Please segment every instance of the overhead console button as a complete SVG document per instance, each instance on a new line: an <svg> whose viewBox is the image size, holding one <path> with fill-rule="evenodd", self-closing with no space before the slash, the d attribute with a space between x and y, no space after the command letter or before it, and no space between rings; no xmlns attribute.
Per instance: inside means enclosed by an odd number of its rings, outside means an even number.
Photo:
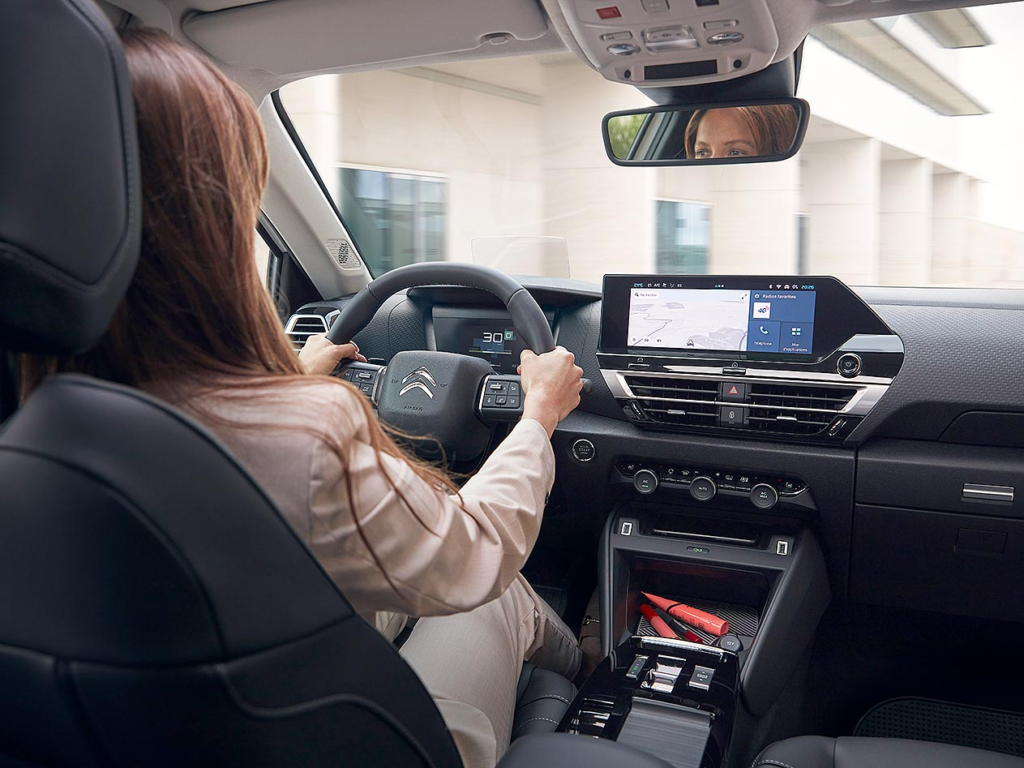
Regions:
<svg viewBox="0 0 1024 768"><path fill-rule="evenodd" d="M727 20L722 20L708 21L703 23L704 30L714 31L732 28L738 26L738 20L734 19L729 19Z"/></svg>
<svg viewBox="0 0 1024 768"><path fill-rule="evenodd" d="M647 13L663 13L669 11L669 5L668 0L642 0L642 6Z"/></svg>
<svg viewBox="0 0 1024 768"><path fill-rule="evenodd" d="M653 53L699 48L700 44L690 28L684 25L675 25L673 26L661 27L644 30L643 34L644 42L648 50Z"/></svg>

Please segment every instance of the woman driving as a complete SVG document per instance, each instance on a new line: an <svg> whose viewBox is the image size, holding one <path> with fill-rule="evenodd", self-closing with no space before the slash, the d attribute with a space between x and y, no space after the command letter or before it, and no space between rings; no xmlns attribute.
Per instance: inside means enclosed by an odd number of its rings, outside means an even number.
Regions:
<svg viewBox="0 0 1024 768"><path fill-rule="evenodd" d="M467 766L493 766L509 744L516 683L524 659L572 678L580 665L580 650L572 632L519 574L536 540L556 467L549 439L557 423L579 403L582 371L563 348L538 356L526 351L521 358L524 416L474 477L458 488L440 471L404 454L376 419L366 400L350 384L328 376L342 358L359 356L354 344L335 345L318 336L296 357L258 275L253 255L256 219L269 168L261 124L251 99L207 60L160 32L134 29L123 34L137 111L143 198L142 254L134 279L105 336L92 350L71 358L23 358L23 396L54 372L79 372L146 390L191 413L216 433L255 477L359 612L393 640L408 616L423 617L401 650L437 702Z"/></svg>
<svg viewBox="0 0 1024 768"><path fill-rule="evenodd" d="M799 123L796 111L791 105L764 105L696 110L688 121L684 135L685 158L706 160L724 158L756 157L782 154L792 147Z"/></svg>

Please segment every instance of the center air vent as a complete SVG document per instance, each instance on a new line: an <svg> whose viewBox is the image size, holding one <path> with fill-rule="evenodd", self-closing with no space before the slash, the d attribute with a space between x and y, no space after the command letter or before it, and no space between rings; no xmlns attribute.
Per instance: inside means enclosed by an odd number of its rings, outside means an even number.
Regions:
<svg viewBox="0 0 1024 768"><path fill-rule="evenodd" d="M285 325L285 332L296 351L301 350L308 338L312 335L324 333L328 330L326 318L319 315L300 314L292 316Z"/></svg>
<svg viewBox="0 0 1024 768"><path fill-rule="evenodd" d="M837 414L843 410L857 393L857 389L850 387L831 387L800 384L750 383L748 395L749 405L748 428L754 431L759 431L800 435L815 435L825 430Z"/></svg>
<svg viewBox="0 0 1024 768"><path fill-rule="evenodd" d="M636 397L639 405L650 420L659 423L684 426L717 426L718 409L715 404L718 399L719 385L717 381L626 375L626 382Z"/></svg>
<svg viewBox="0 0 1024 768"><path fill-rule="evenodd" d="M802 381L759 380L754 378L706 378L690 375L645 374L620 372L623 399L630 400L625 412L638 425L686 428L717 428L761 434L840 439L866 412L864 407L877 400L877 392L866 398L870 385L860 386Z"/></svg>

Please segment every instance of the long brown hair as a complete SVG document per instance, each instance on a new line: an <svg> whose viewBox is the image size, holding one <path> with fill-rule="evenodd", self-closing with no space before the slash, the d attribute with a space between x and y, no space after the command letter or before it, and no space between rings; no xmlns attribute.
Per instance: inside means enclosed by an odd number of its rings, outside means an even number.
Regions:
<svg viewBox="0 0 1024 768"><path fill-rule="evenodd" d="M353 388L338 378L306 375L286 336L269 296L260 281L254 257L255 226L269 165L264 133L253 102L247 94L204 57L160 31L134 28L121 34L130 71L137 117L142 176L143 230L140 262L129 288L104 337L90 350L74 357L22 357L22 396L26 396L49 374L75 371L133 387L150 388L168 381L187 383L211 393L250 398L268 394L268 387L328 385ZM405 458L420 477L441 491L456 492L452 479L442 472L407 456L381 427L362 395L351 397L370 425L370 442L378 453ZM210 425L252 429L289 429L279 423L253 424L227 421L202 406L202 397L175 403ZM327 432L314 431L346 463L349 449ZM353 506L353 518L360 536L363 532Z"/></svg>
<svg viewBox="0 0 1024 768"><path fill-rule="evenodd" d="M792 148L798 126L798 121L795 108L787 104L723 108L737 111L747 124L757 143L757 155L762 156L780 154ZM701 122L710 110L695 110L691 116L685 130L684 138L685 156L691 159L695 157L696 136Z"/></svg>

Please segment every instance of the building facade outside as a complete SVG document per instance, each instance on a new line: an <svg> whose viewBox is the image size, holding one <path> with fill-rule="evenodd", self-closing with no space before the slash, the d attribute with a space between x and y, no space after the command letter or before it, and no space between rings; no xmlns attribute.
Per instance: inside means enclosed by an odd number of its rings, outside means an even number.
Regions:
<svg viewBox="0 0 1024 768"><path fill-rule="evenodd" d="M1024 95L991 75L1004 64L1014 69L1018 41L1024 41L1024 10L1014 4L961 11L841 25L816 31L806 44L798 96L809 100L813 117L803 149L793 159L779 163L695 168L621 168L606 158L599 125L607 112L651 104L637 89L609 82L568 54L494 59L469 63L310 78L285 87L284 104L329 188L360 251L375 274L406 263L429 260L473 260L473 239L498 235L563 237L573 277L594 281L612 272L833 274L853 285L953 285L1008 286L1024 283L1024 163L1013 151L1024 115Z"/></svg>

